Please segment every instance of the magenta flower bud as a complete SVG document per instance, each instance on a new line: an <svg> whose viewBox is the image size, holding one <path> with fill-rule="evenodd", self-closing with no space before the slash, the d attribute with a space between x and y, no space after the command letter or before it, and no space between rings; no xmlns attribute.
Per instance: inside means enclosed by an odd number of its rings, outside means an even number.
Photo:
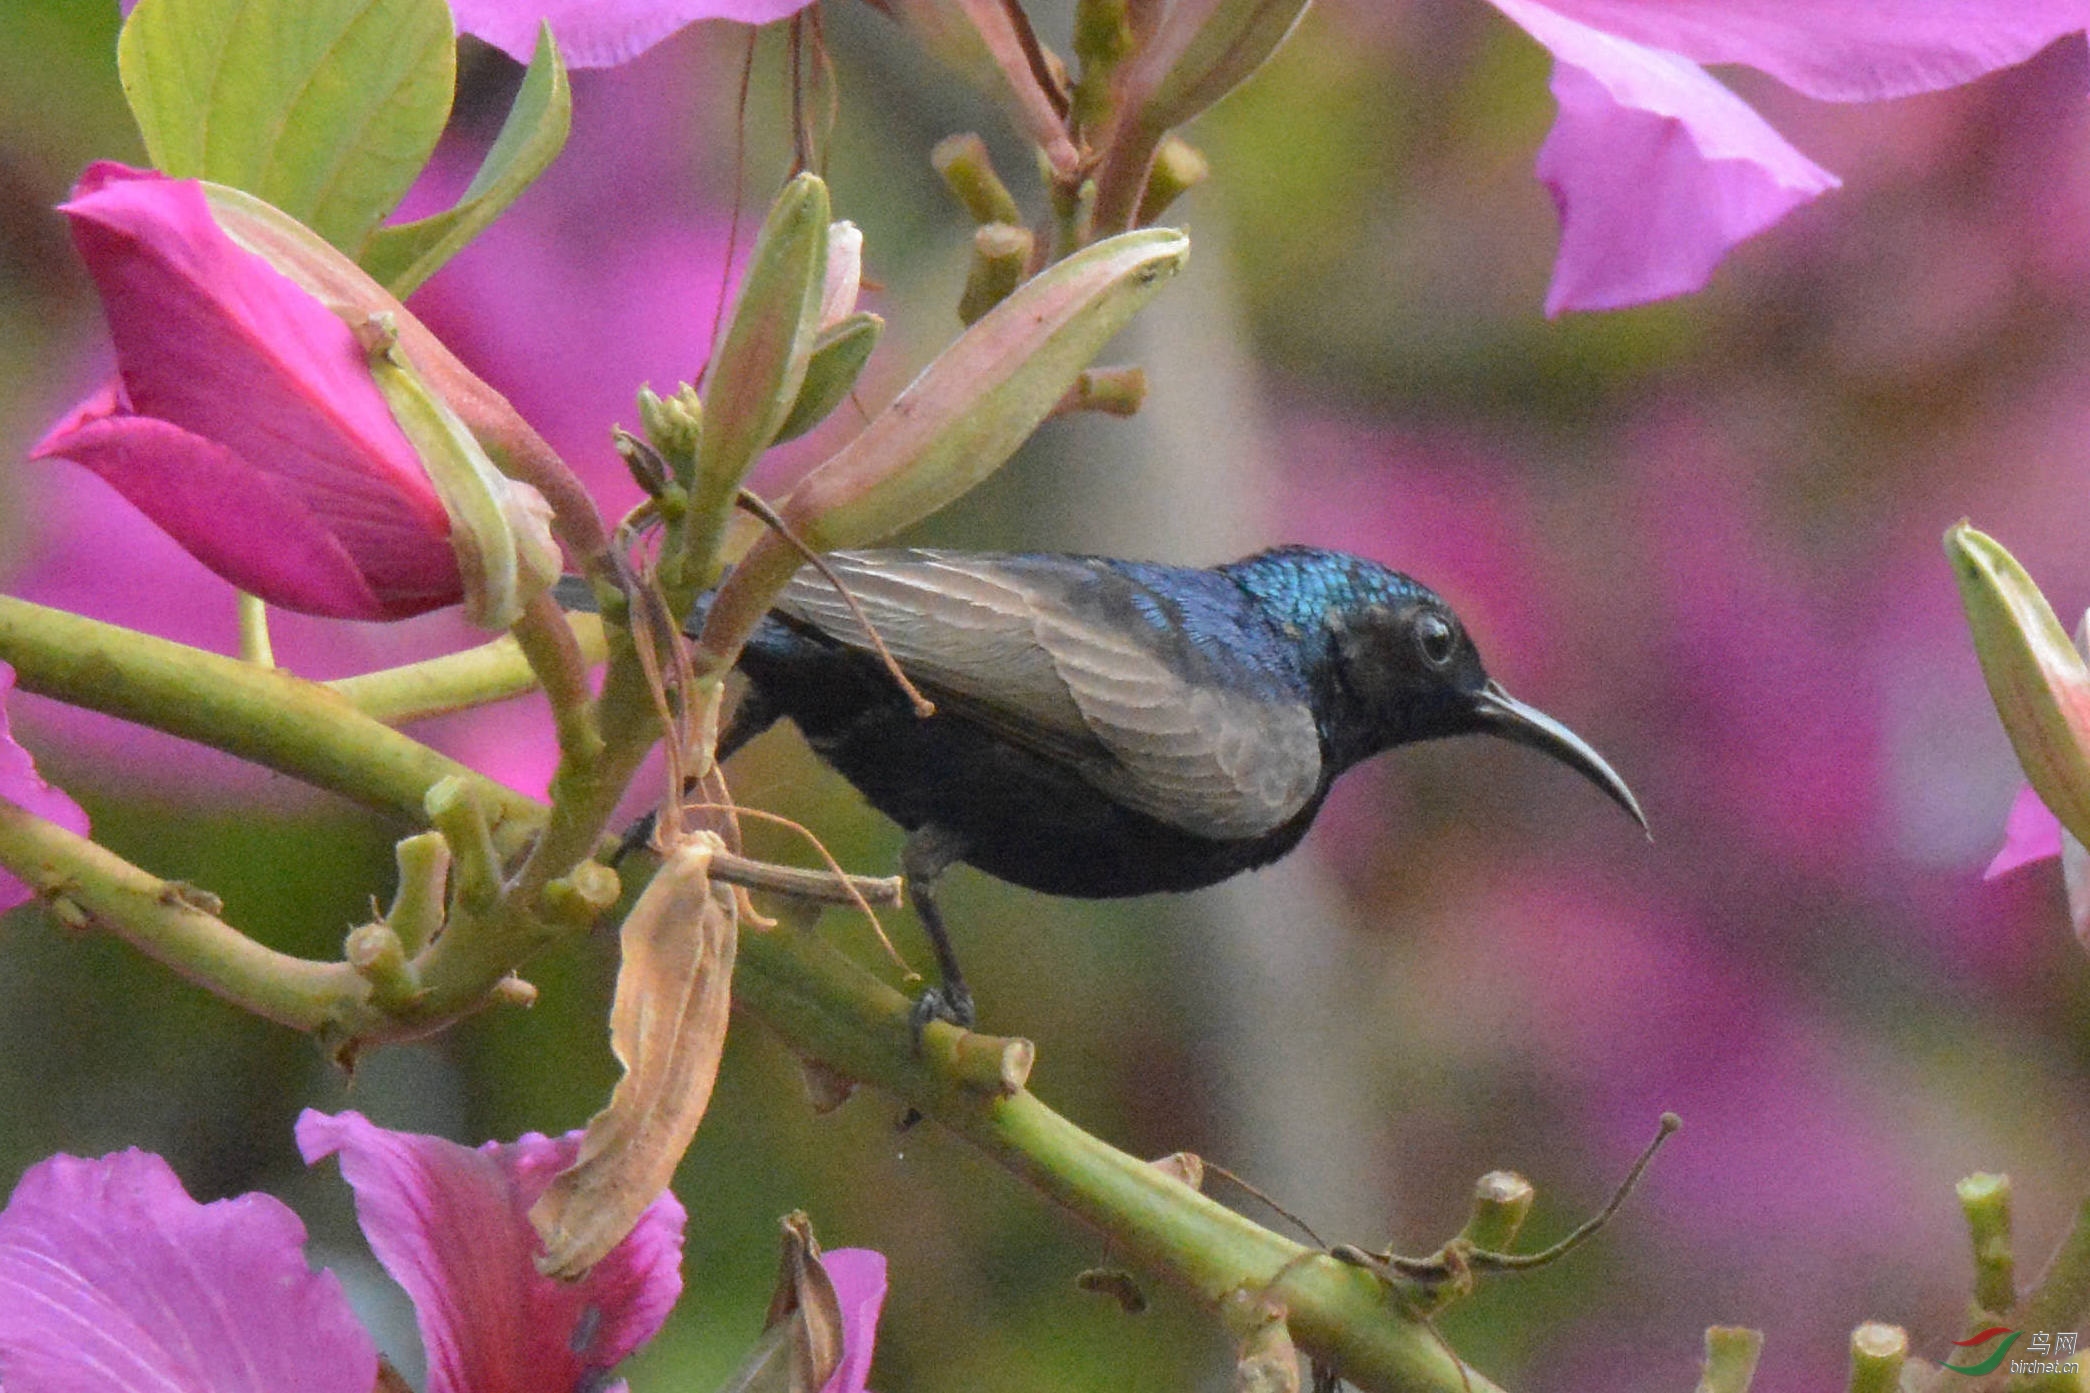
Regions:
<svg viewBox="0 0 2090 1393"><path fill-rule="evenodd" d="M329 617L387 621L454 604L465 595L445 505L374 381L366 355L346 323L260 257L236 245L213 218L198 184L100 162L87 170L62 210L102 296L118 359L118 377L67 415L33 450L34 456L68 458L100 475L213 572L273 605Z"/></svg>

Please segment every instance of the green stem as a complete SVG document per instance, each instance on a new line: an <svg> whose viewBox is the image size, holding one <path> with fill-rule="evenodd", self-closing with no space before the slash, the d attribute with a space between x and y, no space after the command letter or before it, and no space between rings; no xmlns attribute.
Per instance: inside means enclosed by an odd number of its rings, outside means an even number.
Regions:
<svg viewBox="0 0 2090 1393"><path fill-rule="evenodd" d="M203 905L197 891L150 875L90 841L0 799L0 861L40 891L80 909L140 951L235 1004L266 1019L304 1031L319 1030L368 997L368 985L345 963L317 963L269 949L229 926Z"/></svg>
<svg viewBox="0 0 2090 1393"><path fill-rule="evenodd" d="M1215 1309L1233 1293L1268 1294L1283 1305L1297 1344L1362 1389L1489 1393L1495 1386L1457 1361L1436 1334L1380 1276L1302 1247L1235 1214L1152 1165L1090 1137L1023 1090L1008 1095L966 1084L932 1066L930 1058L951 1053L932 1038L919 1056L912 1046L907 1001L811 932L789 927L742 936L734 999L770 1024L794 1050L852 1078L875 1084L942 1123L1109 1238L1115 1248ZM951 1029L932 1024L931 1037Z"/></svg>
<svg viewBox="0 0 2090 1393"><path fill-rule="evenodd" d="M1709 1327L1705 1334L1705 1362L1697 1393L1748 1393L1760 1356L1763 1340L1761 1332L1741 1327Z"/></svg>
<svg viewBox="0 0 2090 1393"><path fill-rule="evenodd" d="M1101 238L1134 228L1147 178L1167 129L1151 129L1137 111L1131 111L1116 132L1097 173L1095 203L1091 221L1093 237Z"/></svg>
<svg viewBox="0 0 2090 1393"><path fill-rule="evenodd" d="M2011 1186L2007 1175L1977 1173L1957 1182L1956 1191L1969 1227L1975 1274L1974 1301L1976 1323L2010 1314L2018 1305L2012 1247Z"/></svg>
<svg viewBox="0 0 2090 1393"><path fill-rule="evenodd" d="M511 632L534 674L544 688L552 708L562 762L593 763L601 754L603 739L597 725L594 701L588 687L588 663L561 609L548 592L537 594L528 604Z"/></svg>
<svg viewBox="0 0 2090 1393"><path fill-rule="evenodd" d="M596 711L600 739L593 759L562 758L551 784L552 809L526 860L512 878L507 893L512 902L530 904L551 880L564 876L593 853L616 806L644 758L661 735L658 712L628 632L620 629L612 634L610 660Z"/></svg>
<svg viewBox="0 0 2090 1393"><path fill-rule="evenodd" d="M1876 1322L1868 1322L1857 1327L1850 1338L1851 1367L1847 1393L1900 1393L1908 1345L1906 1332L1899 1327Z"/></svg>
<svg viewBox="0 0 2090 1393"><path fill-rule="evenodd" d="M253 595L241 591L237 597L240 657L244 660L259 667L270 668L275 666L265 602Z"/></svg>
<svg viewBox="0 0 2090 1393"><path fill-rule="evenodd" d="M525 829L543 816L538 805L376 721L327 688L291 675L7 596L0 596L0 658L15 667L21 689L122 718L221 749L330 791L419 822L426 790L445 776L461 776L481 785L502 819Z"/></svg>
<svg viewBox="0 0 2090 1393"><path fill-rule="evenodd" d="M415 663L332 681L324 685L372 718L393 726L514 697L535 689L539 682L515 637L505 636L477 647ZM565 617L584 660L591 665L603 662L608 650L601 621L597 615L569 613Z"/></svg>

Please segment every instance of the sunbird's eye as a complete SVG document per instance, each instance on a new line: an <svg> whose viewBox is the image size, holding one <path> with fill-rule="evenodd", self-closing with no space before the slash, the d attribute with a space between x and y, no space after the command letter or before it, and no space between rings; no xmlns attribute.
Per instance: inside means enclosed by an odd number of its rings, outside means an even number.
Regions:
<svg viewBox="0 0 2090 1393"><path fill-rule="evenodd" d="M1454 632L1449 622L1435 614L1425 613L1417 622L1415 631L1420 651L1427 662L1434 667L1443 667L1451 661L1456 645Z"/></svg>

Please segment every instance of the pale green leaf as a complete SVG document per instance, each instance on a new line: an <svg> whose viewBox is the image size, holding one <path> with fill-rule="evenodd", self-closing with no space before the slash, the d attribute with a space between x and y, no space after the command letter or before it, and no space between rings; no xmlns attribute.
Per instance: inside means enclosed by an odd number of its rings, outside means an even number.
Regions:
<svg viewBox="0 0 2090 1393"><path fill-rule="evenodd" d="M547 25L540 30L537 48L520 89L497 138L459 202L446 211L410 223L378 229L359 259L366 270L396 295L404 299L514 201L544 171L563 146L570 128L571 96L567 74Z"/></svg>
<svg viewBox="0 0 2090 1393"><path fill-rule="evenodd" d="M803 382L790 411L775 434L775 444L792 440L818 426L839 406L853 388L882 333L883 319L860 311L845 318L821 333L814 343Z"/></svg>
<svg viewBox="0 0 2090 1393"><path fill-rule="evenodd" d="M253 193L309 225L334 245L354 254L420 175L447 119L454 83L455 33L445 0L141 0L121 32L118 55L121 82L154 165L174 177L205 178Z"/></svg>

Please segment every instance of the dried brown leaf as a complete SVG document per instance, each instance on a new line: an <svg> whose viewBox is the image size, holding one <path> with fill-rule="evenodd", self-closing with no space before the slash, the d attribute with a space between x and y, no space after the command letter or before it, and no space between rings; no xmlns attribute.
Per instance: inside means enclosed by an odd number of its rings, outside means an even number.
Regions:
<svg viewBox="0 0 2090 1393"><path fill-rule="evenodd" d="M621 961L610 1021L612 1050L626 1070L607 1106L591 1119L574 1165L558 1175L530 1213L546 1249L539 1268L560 1278L577 1278L627 1235L644 1209L666 1188L708 1105L718 1070L729 1016L731 979L737 942L737 921L729 896L712 885L708 866L718 841L704 835L675 846L621 928Z"/></svg>
<svg viewBox="0 0 2090 1393"><path fill-rule="evenodd" d="M819 1393L840 1363L843 1353L843 1319L836 1290L818 1259L818 1248L808 1216L796 1211L782 1220L782 1248L778 1282L764 1327L770 1329L788 1322L785 1338L790 1348L790 1393Z"/></svg>

